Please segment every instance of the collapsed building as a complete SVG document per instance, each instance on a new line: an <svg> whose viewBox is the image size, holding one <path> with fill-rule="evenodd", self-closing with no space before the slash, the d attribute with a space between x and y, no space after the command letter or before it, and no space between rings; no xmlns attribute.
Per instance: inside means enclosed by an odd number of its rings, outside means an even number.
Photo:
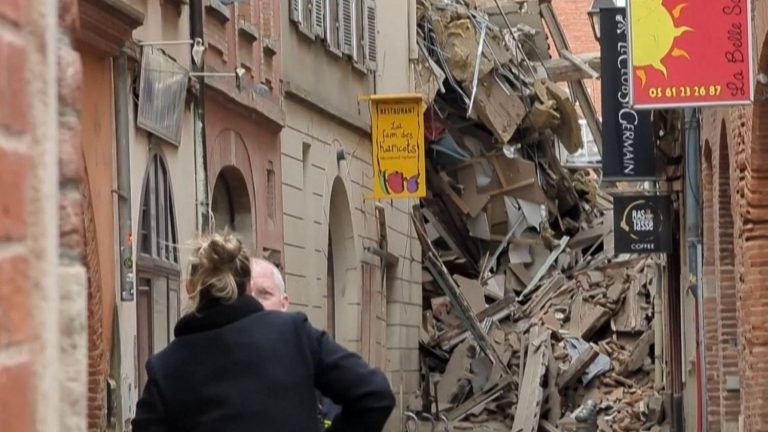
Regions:
<svg viewBox="0 0 768 432"><path fill-rule="evenodd" d="M600 123L581 79L599 71L599 55L572 55L550 3L544 1L480 0L421 0L418 5L419 43L418 84L426 100L425 123L428 196L413 208L413 223L424 250L423 319L420 341L421 391L409 404L406 425L442 424L445 430L477 430L522 432L576 430L585 422L602 431L656 430L665 426L659 334L655 311L661 308L659 263L656 258L613 254L612 197L600 189L595 171L564 166L562 152L577 153L584 145L579 125L580 115L584 117L598 140ZM549 34L561 58L549 58ZM558 85L568 81L570 92Z"/></svg>

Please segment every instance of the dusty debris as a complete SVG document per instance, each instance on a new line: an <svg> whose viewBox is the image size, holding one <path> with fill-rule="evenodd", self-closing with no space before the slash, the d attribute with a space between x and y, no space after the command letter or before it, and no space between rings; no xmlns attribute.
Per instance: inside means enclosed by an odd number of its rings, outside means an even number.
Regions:
<svg viewBox="0 0 768 432"><path fill-rule="evenodd" d="M660 396L654 387L653 308L657 264L649 258L615 257L612 248L612 198L599 189L595 173L567 168L561 164L559 147L575 153L583 146L576 107L557 82L562 78L574 81L594 75L600 57L569 53L550 5L533 0L419 0L418 5L421 91L426 95L425 130L428 196L412 209L413 225L424 251L423 326L420 333L421 375L420 413L450 424L453 429L522 432L574 430L578 408L594 403L600 430L647 430L664 420ZM543 21L556 31L560 59L549 59ZM580 112L586 108L579 98Z"/></svg>

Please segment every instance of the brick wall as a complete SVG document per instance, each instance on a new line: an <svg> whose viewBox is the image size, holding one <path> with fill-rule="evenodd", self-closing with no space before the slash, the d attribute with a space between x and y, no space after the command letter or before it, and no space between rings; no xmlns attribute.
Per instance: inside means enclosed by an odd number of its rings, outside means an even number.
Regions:
<svg viewBox="0 0 768 432"><path fill-rule="evenodd" d="M78 218L82 199L75 192L82 181L82 160L77 134L59 133L60 124L76 130L78 122L75 106L79 78L76 67L59 74L59 83L49 81L47 72L69 66L66 62L56 65L49 53L66 54L70 39L70 32L77 24L71 13L74 0L65 0L60 4L59 28L49 26L45 20L53 7L47 0L5 0L0 3L0 186L4 190L0 196L0 407L0 422L3 432L42 430L78 431L84 429L85 409L84 309L85 286L82 262L82 218ZM51 111L57 92L61 106L58 116ZM59 168L55 166L57 152ZM52 39L59 43L50 45Z"/></svg>
<svg viewBox="0 0 768 432"><path fill-rule="evenodd" d="M33 397L34 393L34 363L29 351L33 333L30 311L31 307L31 287L28 263L30 258L26 244L28 237L28 204L31 198L30 190L32 157L29 147L30 114L28 104L28 90L24 84L28 60L24 47L28 43L25 33L27 14L27 3L22 0L0 2L0 73L0 153L0 183L4 190L0 197L0 392L0 423L7 432L18 432L31 430L34 423ZM13 105L6 102L11 100L18 101Z"/></svg>
<svg viewBox="0 0 768 432"><path fill-rule="evenodd" d="M740 398L738 390L729 390L725 387L730 380L737 380L739 375L737 339L737 302L736 291L734 237L734 224L731 205L731 191L729 143L724 121L721 127L721 134L713 153L714 186L713 191L714 204L713 209L714 225L718 228L714 237L715 249L715 267L717 286L719 330L718 338L719 346L719 362L721 374L719 395L720 399L722 430L732 430L733 426L738 424L738 418L740 410Z"/></svg>
<svg viewBox="0 0 768 432"><path fill-rule="evenodd" d="M706 376L705 375L706 419L709 426L707 430L711 432L720 432L721 411L720 396L721 375L719 333L719 301L716 293L717 279L715 266L716 258L715 239L714 206L712 150L709 142L705 142L702 154L702 195L703 233L703 280L704 294L703 298L704 356Z"/></svg>
<svg viewBox="0 0 768 432"><path fill-rule="evenodd" d="M714 143L727 142L727 148L719 158L720 162L713 170L717 183L725 184L727 179L730 198L719 202L720 209L714 213L726 218L728 213L732 214L733 225L715 224L715 238L723 244L732 239L735 247L724 252L730 256L722 259L728 267L732 258L735 280L735 291L720 300L720 310L729 314L719 326L719 348L722 353L723 376L734 373L734 363L738 365L740 384L740 402L736 405L736 393L720 392L719 397L723 403L722 418L723 424L729 423L731 431L736 429L735 421L739 421L744 431L768 431L768 401L764 396L768 390L768 332L768 302L766 273L768 242L768 215L765 210L768 200L762 191L767 190L765 166L768 149L764 124L768 117L768 107L762 96L768 90L759 84L756 89L756 101L754 106L728 109L706 109L702 111L702 139ZM755 31L758 41L763 41L768 27L768 5L757 3ZM762 45L758 70L768 70L768 50ZM708 388L708 400L712 400L712 389ZM710 417L710 430L714 426ZM734 337L737 343L733 346Z"/></svg>

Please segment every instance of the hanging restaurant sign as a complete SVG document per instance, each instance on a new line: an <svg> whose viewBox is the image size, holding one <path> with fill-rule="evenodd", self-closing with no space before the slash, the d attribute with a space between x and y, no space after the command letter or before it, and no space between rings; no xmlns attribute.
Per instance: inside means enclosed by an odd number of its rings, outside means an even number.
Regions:
<svg viewBox="0 0 768 432"><path fill-rule="evenodd" d="M636 111L631 107L629 87L631 75L628 55L629 47L627 36L626 10L622 8L600 8L601 55L601 98L603 118L603 153L602 158L603 178L613 180L646 180L655 178L656 171L655 160L655 147L651 124L651 115L649 111Z"/></svg>
<svg viewBox="0 0 768 432"><path fill-rule="evenodd" d="M632 0L628 2L630 53L633 75L631 90L633 108L677 108L687 106L730 105L751 103L753 96L751 0L703 0L692 2L685 0Z"/></svg>
<svg viewBox="0 0 768 432"><path fill-rule="evenodd" d="M372 121L373 197L377 199L404 198L420 198L426 195L425 171L426 173L424 137L423 103L421 94L404 94L400 95L375 95L365 98L370 100Z"/></svg>
<svg viewBox="0 0 768 432"><path fill-rule="evenodd" d="M639 254L652 253L668 253L672 251L673 234L672 229L672 203L670 195L617 195L613 197L614 215L614 247L616 254L629 253Z"/></svg>

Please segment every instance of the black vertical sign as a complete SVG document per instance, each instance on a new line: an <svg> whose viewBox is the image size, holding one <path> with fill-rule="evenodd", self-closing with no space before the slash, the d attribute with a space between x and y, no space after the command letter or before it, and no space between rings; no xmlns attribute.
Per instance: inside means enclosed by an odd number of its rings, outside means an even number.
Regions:
<svg viewBox="0 0 768 432"><path fill-rule="evenodd" d="M639 254L652 253L670 253L673 245L672 214L672 201L670 195L620 195L613 197L614 217L614 248L616 254L629 253Z"/></svg>
<svg viewBox="0 0 768 432"><path fill-rule="evenodd" d="M630 105L630 87L629 50L626 14L625 8L607 8L600 11L601 63L601 94L603 121L603 152L602 159L603 175L604 179L627 180L646 180L655 178L655 146L653 140L650 111L634 111Z"/></svg>

